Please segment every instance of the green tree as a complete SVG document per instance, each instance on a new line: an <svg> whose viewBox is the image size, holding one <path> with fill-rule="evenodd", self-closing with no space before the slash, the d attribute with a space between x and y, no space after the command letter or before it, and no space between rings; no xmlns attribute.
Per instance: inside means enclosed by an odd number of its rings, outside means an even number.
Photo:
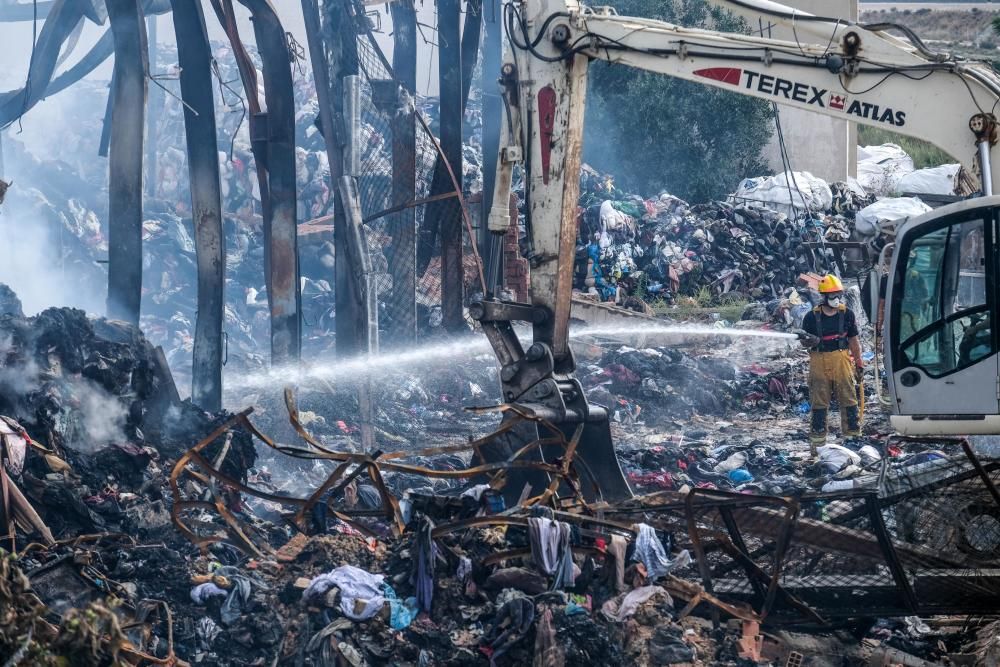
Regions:
<svg viewBox="0 0 1000 667"><path fill-rule="evenodd" d="M769 103L693 82L600 61L591 64L585 128L584 159L595 168L616 175L616 185L648 197L664 190L693 202L719 198L732 191L742 177L760 175L769 171L760 154L773 132L773 112ZM681 25L732 32L747 32L745 20L700 0L610 0L620 15L653 18Z"/></svg>

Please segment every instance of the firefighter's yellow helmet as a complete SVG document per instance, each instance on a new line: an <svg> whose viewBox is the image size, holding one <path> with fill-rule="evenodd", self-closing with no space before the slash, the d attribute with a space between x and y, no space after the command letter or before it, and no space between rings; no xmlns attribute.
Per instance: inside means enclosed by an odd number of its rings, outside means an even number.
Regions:
<svg viewBox="0 0 1000 667"><path fill-rule="evenodd" d="M818 291L823 294L837 292L842 292L844 288L840 279L836 276L832 274L828 274L819 282Z"/></svg>

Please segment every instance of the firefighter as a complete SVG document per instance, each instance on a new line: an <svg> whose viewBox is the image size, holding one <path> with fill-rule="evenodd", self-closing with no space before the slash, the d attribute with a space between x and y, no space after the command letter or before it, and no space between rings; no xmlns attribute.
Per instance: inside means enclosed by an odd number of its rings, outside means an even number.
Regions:
<svg viewBox="0 0 1000 667"><path fill-rule="evenodd" d="M861 436L860 412L857 387L863 372L863 360L856 315L846 305L843 286L839 278L833 275L827 275L820 281L818 289L823 301L805 315L800 335L803 345L810 350L809 387L811 405L810 446L812 456L817 457L817 447L825 444L827 436L827 414L832 397L836 396L840 411L842 436L848 439Z"/></svg>

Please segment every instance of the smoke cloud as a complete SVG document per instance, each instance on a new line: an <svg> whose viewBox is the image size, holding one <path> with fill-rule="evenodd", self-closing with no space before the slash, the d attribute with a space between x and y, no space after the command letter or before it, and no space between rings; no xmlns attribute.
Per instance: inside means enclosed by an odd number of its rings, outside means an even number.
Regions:
<svg viewBox="0 0 1000 667"><path fill-rule="evenodd" d="M91 313L102 313L104 309L104 297L94 275L104 273L97 265L88 266L79 258L73 247L77 242L68 231L61 233L65 215L56 211L42 199L35 208L28 205L29 196L13 192L0 211L0 244L4 249L4 257L0 264L0 281L9 285L19 295L26 315L33 315L48 307L59 306L73 306Z"/></svg>

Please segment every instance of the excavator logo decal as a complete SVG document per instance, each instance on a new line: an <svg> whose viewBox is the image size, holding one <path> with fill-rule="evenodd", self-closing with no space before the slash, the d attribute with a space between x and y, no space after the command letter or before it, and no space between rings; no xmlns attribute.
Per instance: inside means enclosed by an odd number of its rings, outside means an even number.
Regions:
<svg viewBox="0 0 1000 667"><path fill-rule="evenodd" d="M898 126L904 126L906 117L905 112L858 100L849 100L847 95L836 93L807 84L740 68L714 67L693 71L695 75L734 86L740 86L776 97L780 97L801 103L840 111L878 122Z"/></svg>

